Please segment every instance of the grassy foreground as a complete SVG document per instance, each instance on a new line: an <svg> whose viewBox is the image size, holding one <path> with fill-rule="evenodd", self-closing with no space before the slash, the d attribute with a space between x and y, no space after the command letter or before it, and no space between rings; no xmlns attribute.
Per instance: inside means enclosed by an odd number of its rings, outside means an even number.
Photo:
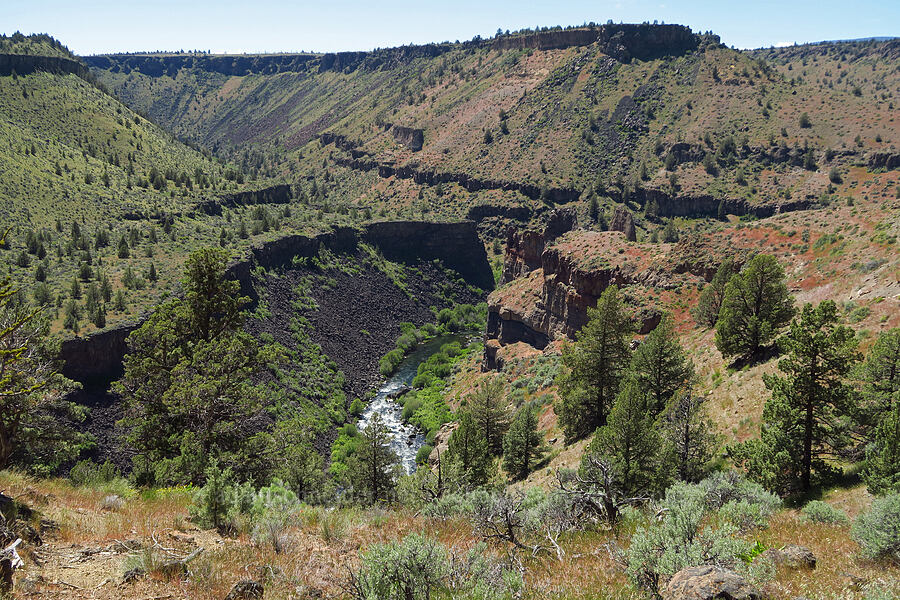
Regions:
<svg viewBox="0 0 900 600"><path fill-rule="evenodd" d="M302 505L290 521L285 551L277 555L270 546L255 544L246 531L227 538L212 530L201 530L190 522L188 512L194 490L187 488L134 491L121 481L93 488L75 487L65 479L38 480L13 472L0 472L0 491L38 510L45 523L44 545L28 545L22 554L27 566L18 573L15 597L86 598L223 598L239 580L254 579L265 585L265 598L345 597L350 574L358 568L361 553L373 544L399 540L414 532L438 540L452 550L469 551L482 541L467 519L426 517L409 508L327 508ZM777 512L766 529L747 534L769 549L788 544L804 544L815 554L819 564L814 571L779 570L763 588L770 598L888 599L900 579L900 569L863 560L846 524L809 523L797 510L787 509ZM562 554L518 552L502 543L490 544L486 554L521 571L525 584L523 598L641 598L646 596L631 585L615 557L618 545L626 549L636 522L626 522L615 532L598 529L564 535L559 541ZM871 504L871 498L862 487L827 492L824 499L852 519ZM167 573L165 562L188 555L200 546L205 549L182 573ZM123 583L125 572L137 566L147 569L147 576ZM126 499L121 505L107 499L114 492ZM47 518L59 526L47 529Z"/></svg>

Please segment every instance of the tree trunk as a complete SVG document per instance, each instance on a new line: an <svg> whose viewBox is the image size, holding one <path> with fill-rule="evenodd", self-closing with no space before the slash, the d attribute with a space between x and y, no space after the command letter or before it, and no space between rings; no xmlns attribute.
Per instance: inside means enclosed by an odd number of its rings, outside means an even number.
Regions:
<svg viewBox="0 0 900 600"><path fill-rule="evenodd" d="M812 449L813 427L813 402L810 397L806 403L805 427L804 436L804 449L801 482L801 487L804 492L810 491L811 485L811 461Z"/></svg>

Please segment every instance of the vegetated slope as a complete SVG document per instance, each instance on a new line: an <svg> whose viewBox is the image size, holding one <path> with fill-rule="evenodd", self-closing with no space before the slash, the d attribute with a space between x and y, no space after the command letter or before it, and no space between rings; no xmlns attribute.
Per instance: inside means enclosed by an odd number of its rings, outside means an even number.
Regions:
<svg viewBox="0 0 900 600"><path fill-rule="evenodd" d="M656 52L637 59L581 29L546 32L456 44L406 48L359 56L325 55L277 68L264 61L258 69L209 67L212 58L120 55L89 58L96 74L127 102L202 144L241 158L245 166L266 173L290 173L344 179L350 170L379 171L385 181L351 186L342 201L370 206L389 200L394 207L462 215L475 203L526 205L574 200L591 193L613 200L633 200L644 207L671 197L679 207L661 209L661 216L715 214L719 199L728 199L730 212L752 212L757 205L782 205L800 209L828 192L830 167L843 171L852 163L865 163L874 152L892 152L899 126L892 118L892 98L898 86L896 41L835 44L815 59L777 51L740 52L720 45L716 36L690 36L690 44L662 26L612 26L642 43L657 42ZM324 132L324 147L313 141Z"/></svg>
<svg viewBox="0 0 900 600"><path fill-rule="evenodd" d="M364 215L296 202L290 185L255 195L254 190L271 188L277 182L245 174L240 168L176 140L173 135L130 109L91 81L91 75L59 43L45 35L1 39L9 71L0 75L0 228L11 228L0 251L0 257L25 298L49 308L54 329L83 333L137 317L176 289L184 258L192 249L216 244L230 249L237 258L253 243L275 238L287 231L315 233L337 224L351 224ZM75 68L57 68L56 60L74 64Z"/></svg>
<svg viewBox="0 0 900 600"><path fill-rule="evenodd" d="M625 241L621 233L574 230L549 243L543 253L542 266L499 287L489 298L489 325L486 360L508 382L509 397L516 406L535 401L543 407L539 423L545 439L552 443L551 461L530 476L529 482L553 485L555 468L577 466L584 443L565 446L552 404L557 392L554 377L558 371L560 347L571 333L566 330L611 282L620 286L629 308L637 315L637 325L654 313L673 313L680 338L697 368L696 391L706 397L709 412L724 442L741 441L758 435L763 406L770 394L765 388L761 376L776 372L778 356L769 356L759 362L736 368L715 349L713 330L696 325L691 312L704 285L721 262L730 257L742 264L758 252L774 255L786 272L787 284L797 306L829 299L838 303L844 321L855 330L864 352L881 332L900 326L900 253L896 250L900 231L900 171L873 173L857 166L847 178L857 183L837 185L834 201L826 208L781 214L758 220L734 220L694 232L684 229L678 242L651 244ZM463 398L480 378L495 376L493 370L481 376L465 370L458 376L448 397ZM491 330L491 323L501 319L512 327ZM519 248L507 248L507 260L517 260ZM544 346L533 341L543 335ZM477 370L477 360L468 366Z"/></svg>

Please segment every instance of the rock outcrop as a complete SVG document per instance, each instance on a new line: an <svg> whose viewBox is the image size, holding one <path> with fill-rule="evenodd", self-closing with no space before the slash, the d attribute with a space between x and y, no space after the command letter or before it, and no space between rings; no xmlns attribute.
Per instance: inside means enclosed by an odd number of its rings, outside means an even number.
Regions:
<svg viewBox="0 0 900 600"><path fill-rule="evenodd" d="M0 54L0 76L7 76L15 73L21 75L42 71L60 74L73 74L83 77L87 75L88 71L84 64L76 60L62 57L9 54Z"/></svg>
<svg viewBox="0 0 900 600"><path fill-rule="evenodd" d="M514 228L508 229L507 234L506 254L500 283L507 283L541 266L541 256L546 245L565 233L574 229L577 224L577 215L574 210L564 209L556 209L549 214L545 223L543 231L538 231L529 229L521 230Z"/></svg>
<svg viewBox="0 0 900 600"><path fill-rule="evenodd" d="M528 48L540 50L559 49L575 46L582 46L598 43L605 53L625 63L633 58L644 60L667 55L681 55L696 49L700 41L699 37L691 32L690 28L678 25L620 24L608 24L595 27L545 31L500 37L493 40L492 45L499 49L523 49Z"/></svg>
<svg viewBox="0 0 900 600"><path fill-rule="evenodd" d="M402 146L413 151L418 151L422 150L424 139L424 130L395 125L391 128L391 132L395 141Z"/></svg>
<svg viewBox="0 0 900 600"><path fill-rule="evenodd" d="M765 551L760 556L770 559L778 567L790 569L805 569L812 570L816 568L817 561L815 556L809 548L797 545L787 545L779 549L772 548Z"/></svg>
<svg viewBox="0 0 900 600"><path fill-rule="evenodd" d="M599 232L576 230L549 241L540 232L527 231L510 231L503 277L504 285L489 296L484 369L499 367L499 352L501 347L521 341L541 350L553 340L573 337L588 322L588 308L595 307L600 296L611 284L621 287L626 303L630 306L637 334L647 334L657 326L662 315L656 304L657 290L672 289L682 285L701 285L707 274L715 272L716 266L702 261L695 264L682 257L684 249L677 245L641 244L628 241L623 233L618 231Z"/></svg>
<svg viewBox="0 0 900 600"><path fill-rule="evenodd" d="M218 198L207 200L198 204L196 208L205 213L211 215L221 215L223 207L229 208L266 203L271 204L289 204L293 196L291 186L287 184L280 184L259 189L222 194Z"/></svg>
<svg viewBox="0 0 900 600"><path fill-rule="evenodd" d="M387 178L411 179L417 184L430 186L449 183L458 184L467 191L497 190L517 192L532 200L545 200L552 204L564 204L578 199L583 191L570 187L559 187L543 188L537 184L479 177L466 173L440 172L411 163L399 166L382 162L367 154L339 146L356 155L349 158L337 156L333 158L334 163L343 167L361 171L377 170L380 177ZM607 191L615 201L622 203L627 200L646 206L650 202L656 202L658 217L718 217L720 203L727 214L748 215L764 218L779 213L810 209L818 205L815 198L801 198L755 204L744 198L728 198L709 195L673 195L661 189L637 188L626 199L612 190ZM331 139L323 134L321 140Z"/></svg>
<svg viewBox="0 0 900 600"><path fill-rule="evenodd" d="M868 168L873 169L882 168L888 170L900 168L900 153L878 152L874 152L868 156Z"/></svg>
<svg viewBox="0 0 900 600"><path fill-rule="evenodd" d="M681 570L672 577L661 594L664 600L762 600L762 594L748 583L743 577L731 571L718 566L708 565L704 566L692 567Z"/></svg>
<svg viewBox="0 0 900 600"><path fill-rule="evenodd" d="M634 218L631 212L623 206L617 206L612 217L609 228L612 231L618 231L624 233L627 241L636 241L636 231L634 222Z"/></svg>

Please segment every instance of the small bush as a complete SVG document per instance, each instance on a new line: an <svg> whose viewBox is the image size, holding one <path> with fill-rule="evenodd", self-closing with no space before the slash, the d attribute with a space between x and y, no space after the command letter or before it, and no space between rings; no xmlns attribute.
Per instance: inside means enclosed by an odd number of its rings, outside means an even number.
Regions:
<svg viewBox="0 0 900 600"><path fill-rule="evenodd" d="M359 571L352 576L350 585L352 596L361 600L369 600L375 598L382 600L429 600L435 592L445 589L443 580L449 573L449 562L446 548L439 542L417 534L411 534L401 541L373 545L362 556L362 564Z"/></svg>
<svg viewBox="0 0 900 600"><path fill-rule="evenodd" d="M859 515L853 525L851 532L853 539L860 545L862 553L866 558L881 560L888 560L900 564L900 493L874 499L870 510Z"/></svg>
<svg viewBox="0 0 900 600"><path fill-rule="evenodd" d="M740 501L731 501L725 504L719 511L719 516L736 526L740 531L744 532L756 529L763 529L767 527L769 515L762 504L747 502L745 499Z"/></svg>
<svg viewBox="0 0 900 600"><path fill-rule="evenodd" d="M251 511L253 518L253 540L258 543L270 543L276 553L283 553L288 541L287 529L299 509L300 503L295 493L285 487L281 481L275 479L271 485L261 488L255 497Z"/></svg>
<svg viewBox="0 0 900 600"><path fill-rule="evenodd" d="M125 505L125 500L120 496L116 494L111 494L104 497L100 505L101 510L106 510L108 511L117 512L123 509Z"/></svg>
<svg viewBox="0 0 900 600"><path fill-rule="evenodd" d="M827 503L822 501L815 500L809 502L801 511L807 521L819 523L834 524L842 524L848 521L846 514Z"/></svg>

